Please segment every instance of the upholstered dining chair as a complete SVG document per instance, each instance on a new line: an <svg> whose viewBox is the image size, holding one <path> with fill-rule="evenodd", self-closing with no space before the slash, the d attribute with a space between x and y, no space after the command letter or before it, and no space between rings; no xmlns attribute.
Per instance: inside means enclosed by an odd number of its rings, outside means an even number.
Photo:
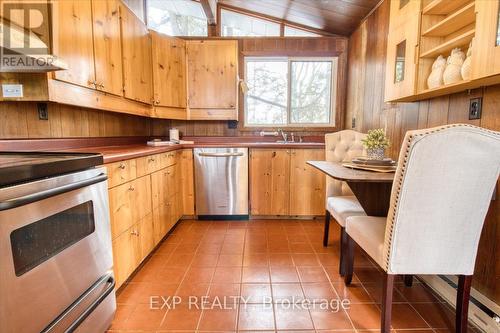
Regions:
<svg viewBox="0 0 500 333"><path fill-rule="evenodd" d="M352 280L354 256L354 243L358 244L386 273L383 288L381 331L390 333L393 286L395 275L433 274L459 275L456 309L456 332L466 332L467 326L469 296L480 234L500 171L500 133L468 125L457 124L407 132L401 149L391 195L388 217L354 216L346 219L346 264L345 281L348 285Z"/></svg>
<svg viewBox="0 0 500 333"><path fill-rule="evenodd" d="M324 229L323 246L328 246L330 222L332 216L339 225L341 229L340 240L340 263L339 271L343 276L343 247L345 236L345 226L346 218L350 216L361 215L366 215L360 204L346 183L326 176L326 207ZM367 135L353 130L345 130L325 135L325 161L340 162L351 159L354 157L363 155L364 149L361 141Z"/></svg>

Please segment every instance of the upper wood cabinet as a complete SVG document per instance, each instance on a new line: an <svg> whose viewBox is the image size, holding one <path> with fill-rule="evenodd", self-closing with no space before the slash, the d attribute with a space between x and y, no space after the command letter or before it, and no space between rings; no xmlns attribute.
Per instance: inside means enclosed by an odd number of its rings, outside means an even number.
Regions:
<svg viewBox="0 0 500 333"><path fill-rule="evenodd" d="M500 74L500 1L495 1L476 1L475 4L477 16L476 20L475 35L472 63L472 72L473 78L481 78Z"/></svg>
<svg viewBox="0 0 500 333"><path fill-rule="evenodd" d="M152 43L153 71L154 93L154 105L161 106L179 108L186 108L186 56L185 41L181 39L167 36L151 31Z"/></svg>
<svg viewBox="0 0 500 333"><path fill-rule="evenodd" d="M86 87L95 88L95 79L94 56L92 28L92 6L90 0L66 0L64 1L55 1L53 5L54 15L53 30L55 35L53 44L54 54L61 58L68 66L68 70L57 71L53 74L56 79Z"/></svg>
<svg viewBox="0 0 500 333"><path fill-rule="evenodd" d="M238 79L238 45L236 40L204 40L200 41L186 41L187 57L188 79L188 104L191 119L237 119Z"/></svg>
<svg viewBox="0 0 500 333"><path fill-rule="evenodd" d="M124 97L145 103L152 103L153 97L152 72L151 39L148 30L142 21L124 5L120 5L123 61L123 83Z"/></svg>
<svg viewBox="0 0 500 333"><path fill-rule="evenodd" d="M92 0L93 25L95 66L95 73L96 89L109 93L117 95L123 95L121 39L120 36L120 15L118 1L114 0L103 1L99 0Z"/></svg>
<svg viewBox="0 0 500 333"><path fill-rule="evenodd" d="M385 100L389 101L405 97L414 95L416 87L418 50L421 4L420 0L394 0L390 2L390 12L389 33L387 43L386 76L385 83Z"/></svg>

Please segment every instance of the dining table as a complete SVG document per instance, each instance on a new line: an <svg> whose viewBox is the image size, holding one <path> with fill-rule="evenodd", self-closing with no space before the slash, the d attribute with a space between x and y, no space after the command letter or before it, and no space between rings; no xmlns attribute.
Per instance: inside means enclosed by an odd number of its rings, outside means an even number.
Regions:
<svg viewBox="0 0 500 333"><path fill-rule="evenodd" d="M307 161L308 164L322 172L328 176L340 181L345 181L356 197L368 216L387 216L389 208L391 192L395 174L394 172L381 172L362 170L344 166L342 162L318 161Z"/></svg>

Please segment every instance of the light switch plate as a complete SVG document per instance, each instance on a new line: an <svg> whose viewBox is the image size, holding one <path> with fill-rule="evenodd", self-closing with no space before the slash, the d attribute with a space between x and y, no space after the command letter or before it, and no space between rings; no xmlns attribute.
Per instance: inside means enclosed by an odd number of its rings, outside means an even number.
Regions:
<svg viewBox="0 0 500 333"><path fill-rule="evenodd" d="M2 94L4 98L22 98L23 96L23 85L21 84L2 84Z"/></svg>

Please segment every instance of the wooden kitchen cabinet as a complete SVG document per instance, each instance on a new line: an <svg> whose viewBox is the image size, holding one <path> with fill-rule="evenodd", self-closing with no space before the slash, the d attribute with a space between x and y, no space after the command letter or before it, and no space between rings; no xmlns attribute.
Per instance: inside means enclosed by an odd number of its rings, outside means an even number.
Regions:
<svg viewBox="0 0 500 333"><path fill-rule="evenodd" d="M130 182L120 185L109 190L109 195L110 217L112 234L113 238L119 235L133 224L137 222L151 212L151 179L149 175L144 177L138 178Z"/></svg>
<svg viewBox="0 0 500 333"><path fill-rule="evenodd" d="M182 151L180 164L181 166L181 175L182 211L182 215L195 215L194 206L195 199L194 186L194 174L193 149L185 149Z"/></svg>
<svg viewBox="0 0 500 333"><path fill-rule="evenodd" d="M136 178L137 174L136 162L135 158L130 160L126 160L108 164L106 166L108 178L108 187L110 188L124 183L132 180Z"/></svg>
<svg viewBox="0 0 500 333"><path fill-rule="evenodd" d="M152 68L151 42L148 30L142 21L138 18L124 5L120 5L122 49L123 61L123 89L125 97L140 102L151 104L153 99Z"/></svg>
<svg viewBox="0 0 500 333"><path fill-rule="evenodd" d="M154 105L159 106L184 109L185 113L186 103L186 54L185 41L181 39L164 35L153 31L151 31L152 44L154 96Z"/></svg>
<svg viewBox="0 0 500 333"><path fill-rule="evenodd" d="M291 153L290 182L290 215L323 215L325 210L325 176L306 163L311 160L325 160L325 153L323 149L292 149Z"/></svg>
<svg viewBox="0 0 500 333"><path fill-rule="evenodd" d="M53 2L54 18L53 24L54 40L54 53L64 61L68 66L68 70L57 71L53 74L55 79L94 89L95 75L94 60L92 9L91 0L67 0Z"/></svg>
<svg viewBox="0 0 500 333"><path fill-rule="evenodd" d="M386 76L385 85L385 101L389 101L415 95L416 91L417 75L418 47L419 43L421 4L421 0L414 0L408 1L400 0L390 1L390 11L389 34L387 40Z"/></svg>
<svg viewBox="0 0 500 333"><path fill-rule="evenodd" d="M105 1L99 0L92 0L93 29L93 36L95 60L95 73L96 89L119 96L123 95L122 64L122 59L120 29L120 14L118 1L114 0L109 0Z"/></svg>
<svg viewBox="0 0 500 333"><path fill-rule="evenodd" d="M137 254L140 250L139 245L139 240L136 234L136 226L133 225L119 236L112 241L113 255L113 267L117 290L121 286L137 267Z"/></svg>
<svg viewBox="0 0 500 333"><path fill-rule="evenodd" d="M238 78L238 45L236 40L204 40L200 41L186 41L187 65L188 104L190 115L190 119L209 120L214 120L218 119L225 120L237 120Z"/></svg>
<svg viewBox="0 0 500 333"><path fill-rule="evenodd" d="M325 177L306 164L307 160L324 160L324 149L251 149L250 156L250 208L251 215L284 215L311 216L324 214L325 194Z"/></svg>
<svg viewBox="0 0 500 333"><path fill-rule="evenodd" d="M147 215L139 222L137 224L137 230L138 244L136 256L137 260L137 265L139 265L142 261L155 247L154 238L153 216L152 212Z"/></svg>
<svg viewBox="0 0 500 333"><path fill-rule="evenodd" d="M496 0L490 1L475 1L476 21L474 46L472 60L472 74L474 79L486 77L500 74L500 1Z"/></svg>
<svg viewBox="0 0 500 333"><path fill-rule="evenodd" d="M253 215L289 215L289 188L290 166L290 150L286 149L251 149L250 154L250 213Z"/></svg>

